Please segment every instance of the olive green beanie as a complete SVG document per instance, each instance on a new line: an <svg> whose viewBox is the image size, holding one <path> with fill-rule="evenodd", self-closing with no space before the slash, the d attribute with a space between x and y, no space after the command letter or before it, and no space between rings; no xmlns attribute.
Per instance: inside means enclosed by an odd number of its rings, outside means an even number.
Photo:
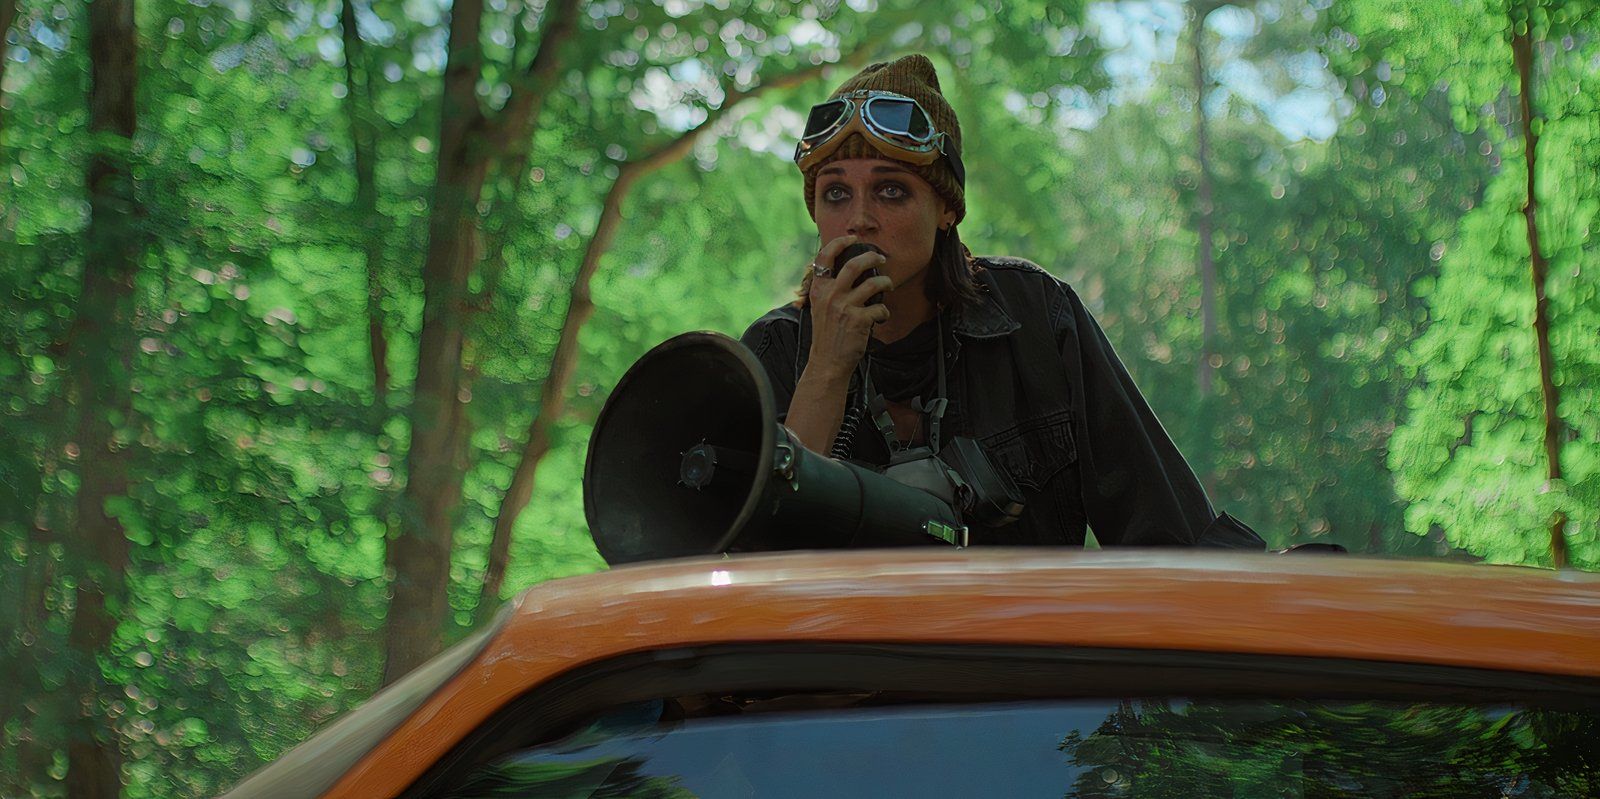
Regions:
<svg viewBox="0 0 1600 799"><path fill-rule="evenodd" d="M947 135L947 145L958 155L962 153L961 133L956 114L942 95L934 65L924 55L914 54L893 61L872 64L843 83L830 96L830 100L855 90L876 90L894 92L914 99L927 111L935 128ZM926 166L907 164L907 168L928 182L955 214L957 223L965 216L964 187L956 177L947 158L942 158ZM804 174L805 198L809 214L815 219L814 197L816 178L823 166L833 161L855 158L894 158L875 148L870 140L853 132L826 160L813 165Z"/></svg>

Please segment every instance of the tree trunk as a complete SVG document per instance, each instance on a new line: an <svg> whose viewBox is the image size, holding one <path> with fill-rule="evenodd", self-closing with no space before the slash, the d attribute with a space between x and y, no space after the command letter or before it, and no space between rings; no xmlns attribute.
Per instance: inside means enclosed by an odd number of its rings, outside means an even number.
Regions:
<svg viewBox="0 0 1600 799"><path fill-rule="evenodd" d="M625 164L606 196L597 229L588 244L570 292L569 302L549 371L541 387L538 409L530 422L522 454L497 514L485 578L479 602L480 615L497 605L509 557L512 533L517 517L530 501L538 466L550 447L550 431L564 411L567 390L577 367L579 333L594 311L589 285L602 257L611 245L621 222L621 206L624 198L641 173L637 164Z"/></svg>
<svg viewBox="0 0 1600 799"><path fill-rule="evenodd" d="M8 49L5 43L10 29L16 17L17 0L0 0L0 87L4 86L4 74L6 65L8 61ZM0 107L0 130L3 130L4 110Z"/></svg>
<svg viewBox="0 0 1600 799"><path fill-rule="evenodd" d="M0 692L0 766L0 795L26 795L34 782L45 783L52 753L45 744L55 733L49 726L54 720L47 709L30 703L30 699L43 695L44 689L39 677L40 664L60 654L52 644L55 637L44 628L50 613L46 598L49 587L55 583L57 561L50 550L57 537L45 511L56 497L33 489L29 498L35 508L35 517L29 525L25 545L26 560L21 575L15 632L5 645L10 647L10 657L0 662L16 676L6 692ZM46 464L41 473L50 471L51 452L42 457ZM66 418L63 410L56 418Z"/></svg>
<svg viewBox="0 0 1600 799"><path fill-rule="evenodd" d="M550 449L551 430L564 411L567 391L577 367L581 330L594 312L589 286L602 258L612 245L622 222L621 207L629 191L640 178L684 157L691 151L695 141L742 101L771 90L795 86L820 74L820 66L782 75L746 91L727 91L724 102L696 127L639 161L623 164L603 203L602 213L572 285L569 302L550 369L542 385L537 410L528 428L522 453L497 513L488 562L478 606L480 620L497 605L508 565L512 534L517 519L530 501L539 464ZM862 47L862 57L873 50L869 47Z"/></svg>
<svg viewBox="0 0 1600 799"><path fill-rule="evenodd" d="M359 238L366 280L367 335L373 390L373 398L368 410L368 428L379 453L388 455L385 428L391 416L389 399L390 377L388 362L389 344L384 323L383 298L384 235L387 221L378 211L376 172L378 129L371 77L360 36L353 0L341 0L341 25L344 49L346 94L343 105L351 134L356 190L350 210L352 225ZM385 573L395 568L396 548L390 544L398 531L395 515L395 485L379 485L377 489L376 516L383 524Z"/></svg>
<svg viewBox="0 0 1600 799"><path fill-rule="evenodd" d="M1536 336L1544 415L1544 442L1548 465L1547 476L1552 481L1562 480L1561 445L1564 425L1559 413L1559 392L1554 380L1555 363L1550 341L1550 324L1546 287L1549 265L1541 249L1538 230L1536 188L1538 135L1533 124L1532 33L1512 20L1512 48L1519 81L1519 105L1527 168L1526 199L1522 208L1530 254L1531 276L1535 303L1534 330ZM1565 535L1566 515L1558 511L1552 519L1549 533L1552 558L1555 568L1564 568L1569 557Z"/></svg>
<svg viewBox="0 0 1600 799"><path fill-rule="evenodd" d="M418 368L411 412L411 441L399 536L393 543L394 584L389 614L384 683L389 684L438 651L444 619L454 521L464 479L463 442L458 434L463 410L459 394L467 282L477 257L475 209L487 171L487 155L473 145L485 122L474 90L479 77L479 35L482 12L482 0L462 0L453 6L447 68L444 78L436 180L429 225L429 239L423 270L425 305L419 341Z"/></svg>
<svg viewBox="0 0 1600 799"><path fill-rule="evenodd" d="M1200 445L1199 451L1192 453L1198 476L1207 494L1215 498L1217 494L1214 448L1209 443L1209 430L1213 423L1212 397L1217 358L1216 285L1216 269L1214 259L1214 194L1208 122L1205 107L1208 91L1205 43L1205 21L1217 5L1213 0L1192 3L1194 14L1190 38L1192 54L1192 76L1196 92L1194 112L1197 160L1198 164L1195 227L1197 238L1197 269L1200 279L1201 340L1196 367L1199 435L1192 439Z"/></svg>
<svg viewBox="0 0 1600 799"><path fill-rule="evenodd" d="M370 79L364 63L362 42L359 36L353 0L342 0L341 21L345 58L346 94L344 106L353 144L354 168L357 186L352 211L361 242L366 276L368 339L374 386L373 416L376 423L375 434L382 436L382 424L388 413L389 371L387 361L388 344L383 323L382 299L383 220L377 209L376 160L376 129Z"/></svg>
<svg viewBox="0 0 1600 799"><path fill-rule="evenodd" d="M462 356L466 341L468 280L479 256L478 205L496 147L503 146L508 132L529 131L553 82L558 50L575 31L578 0L566 0L546 10L545 35L528 71L527 94L494 123L482 113L475 91L481 72L480 32L483 0L458 0L453 8L442 104L438 163L423 275L425 298L416 380L410 414L412 439L407 459L407 481L401 506L401 532L392 545L393 593L388 616L384 683L390 683L439 651L447 612L447 594L455 518L466 471L466 430L464 417Z"/></svg>
<svg viewBox="0 0 1600 799"><path fill-rule="evenodd" d="M88 160L87 183L90 212L86 233L83 279L71 343L74 392L78 403L77 444L80 482L76 499L76 528L67 548L69 564L77 579L76 608L68 635L72 662L65 696L74 705L68 743L67 795L75 797L117 797L121 791L120 752L110 717L104 712L109 695L97 660L112 640L125 593L124 577L129 561L129 544L120 521L107 512L107 502L126 494L125 445L118 442L118 429L129 424L133 282L138 263L134 224L137 211L133 180L126 152L100 139ZM136 37L133 0L98 0L89 7L90 80L88 129L97 137L115 137L131 143L135 127Z"/></svg>
<svg viewBox="0 0 1600 799"><path fill-rule="evenodd" d="M1192 75L1196 92L1195 111L1195 128L1198 166L1197 187L1196 228L1198 243L1198 270L1201 282L1202 337L1197 369L1197 386L1201 400L1212 395L1215 368L1212 362L1216 349L1215 273L1213 220L1214 204L1208 123L1204 107L1208 92L1208 82L1205 61L1204 36L1205 21L1215 6L1209 3L1196 3L1190 39L1192 51Z"/></svg>

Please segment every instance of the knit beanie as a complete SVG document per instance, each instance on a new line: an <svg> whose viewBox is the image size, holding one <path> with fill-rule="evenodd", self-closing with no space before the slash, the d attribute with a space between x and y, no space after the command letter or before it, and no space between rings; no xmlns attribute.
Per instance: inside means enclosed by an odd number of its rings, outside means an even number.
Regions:
<svg viewBox="0 0 1600 799"><path fill-rule="evenodd" d="M962 152L961 133L956 114L942 95L934 66L926 56L914 53L894 61L872 64L839 86L829 100L855 90L877 90L893 92L915 99L928 113L935 128L946 134L946 146L958 155ZM906 168L925 180L948 205L959 222L965 215L964 189L945 157L925 166L905 164ZM806 205L811 216L815 220L814 196L816 179L823 166L834 161L855 158L887 158L895 160L893 155L879 151L869 139L853 132L826 160L813 165L803 174Z"/></svg>

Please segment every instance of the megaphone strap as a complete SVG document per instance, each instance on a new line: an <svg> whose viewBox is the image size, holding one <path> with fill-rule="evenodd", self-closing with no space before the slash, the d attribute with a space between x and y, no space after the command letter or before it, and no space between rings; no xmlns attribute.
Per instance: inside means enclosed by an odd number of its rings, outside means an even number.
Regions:
<svg viewBox="0 0 1600 799"><path fill-rule="evenodd" d="M911 401L914 409L923 414L924 424L928 432L927 446L934 453L939 452L940 446L942 418L948 407L948 396L943 318L942 314L937 317L936 369L937 381L937 396L924 404L919 396ZM888 410L888 402L882 393L876 390L871 380L870 355L863 360L867 365L863 371L862 390L864 395L870 398L867 403L867 413L882 436L890 454L906 449L910 445L899 441L893 420Z"/></svg>

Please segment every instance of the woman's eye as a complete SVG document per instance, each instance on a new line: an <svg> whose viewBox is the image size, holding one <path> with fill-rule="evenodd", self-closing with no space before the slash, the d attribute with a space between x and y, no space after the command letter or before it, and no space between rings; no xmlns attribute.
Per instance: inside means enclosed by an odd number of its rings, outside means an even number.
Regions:
<svg viewBox="0 0 1600 799"><path fill-rule="evenodd" d="M836 201L841 199L847 194L841 186L833 186L824 190L823 196L825 200L832 201Z"/></svg>
<svg viewBox="0 0 1600 799"><path fill-rule="evenodd" d="M905 188L897 184L886 184L880 191L886 196L891 199L897 199L905 197L907 194Z"/></svg>

